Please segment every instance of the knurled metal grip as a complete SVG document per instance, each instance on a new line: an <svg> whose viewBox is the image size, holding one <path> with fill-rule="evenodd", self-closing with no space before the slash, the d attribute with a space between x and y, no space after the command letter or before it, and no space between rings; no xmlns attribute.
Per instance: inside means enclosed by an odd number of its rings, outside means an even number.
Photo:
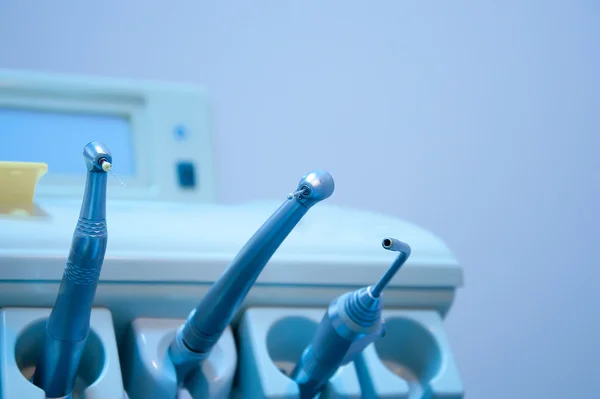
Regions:
<svg viewBox="0 0 600 399"><path fill-rule="evenodd" d="M66 264L65 277L70 281L76 284L91 284L97 282L100 274L107 245L107 229L105 220L91 220L80 217L76 227L68 260Z"/></svg>

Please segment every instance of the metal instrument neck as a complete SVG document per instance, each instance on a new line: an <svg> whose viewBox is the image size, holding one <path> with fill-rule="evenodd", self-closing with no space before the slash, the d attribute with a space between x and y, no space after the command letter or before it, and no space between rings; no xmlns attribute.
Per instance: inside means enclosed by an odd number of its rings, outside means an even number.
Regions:
<svg viewBox="0 0 600 399"><path fill-rule="evenodd" d="M87 174L86 184L80 213L80 217L89 220L102 220L106 219L106 202L107 180L107 176L106 172L92 171L88 171Z"/></svg>
<svg viewBox="0 0 600 399"><path fill-rule="evenodd" d="M190 321L198 331L210 336L222 333L233 318L243 300L272 256L293 229L310 208L294 197L287 199L273 215L266 221L241 250L221 277L214 284L198 306L194 315ZM195 350L203 350L200 348L191 348Z"/></svg>
<svg viewBox="0 0 600 399"><path fill-rule="evenodd" d="M404 252L400 252L396 259L377 283L373 287L371 290L371 294L374 298L378 298L382 293L386 287L393 278L398 271L403 265L409 257L409 254Z"/></svg>

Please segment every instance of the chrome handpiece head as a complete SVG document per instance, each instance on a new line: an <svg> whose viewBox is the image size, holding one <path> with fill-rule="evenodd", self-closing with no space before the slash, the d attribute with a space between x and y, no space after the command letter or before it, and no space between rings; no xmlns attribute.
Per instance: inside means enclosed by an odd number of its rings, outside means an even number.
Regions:
<svg viewBox="0 0 600 399"><path fill-rule="evenodd" d="M306 349L291 375L298 385L300 390L300 397L304 399L313 398L325 385L339 367L355 360L358 355L370 344L385 334L384 322L381 315L383 306L382 295L384 289L408 258L411 251L409 245L392 238L385 238L382 242L382 246L386 249L401 252L382 277L375 285L362 288L356 291L344 294L332 301L319 325L310 345Z"/></svg>
<svg viewBox="0 0 600 399"><path fill-rule="evenodd" d="M304 175L298 184L297 190L288 196L289 199L296 197L299 201L307 206L311 206L330 197L335 189L335 183L333 177L327 172L323 170L317 170Z"/></svg>
<svg viewBox="0 0 600 399"><path fill-rule="evenodd" d="M107 172L111 170L112 166L112 156L108 148L104 144L99 142L94 141L87 144L84 148L83 152L84 158L88 171L97 172Z"/></svg>

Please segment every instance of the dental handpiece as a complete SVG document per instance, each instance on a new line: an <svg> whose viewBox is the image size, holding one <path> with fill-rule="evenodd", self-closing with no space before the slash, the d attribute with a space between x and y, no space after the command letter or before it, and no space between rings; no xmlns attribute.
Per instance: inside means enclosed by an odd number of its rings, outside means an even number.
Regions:
<svg viewBox="0 0 600 399"><path fill-rule="evenodd" d="M70 398L73 392L77 372L90 327L91 311L107 245L106 208L107 173L112 168L112 155L104 144L97 142L90 142L84 147L83 156L88 170L85 189L79 217L72 240L71 246L57 297L46 325L44 346L41 356L38 360L32 382L46 392L46 398Z"/></svg>
<svg viewBox="0 0 600 399"><path fill-rule="evenodd" d="M175 367L179 383L183 383L189 374L200 362L206 358L232 319L261 272L277 249L311 207L331 196L335 187L334 180L328 172L317 170L302 177L295 192L289 194L286 200L249 240L236 256L223 274L214 284L198 305L190 314L186 321L179 329L169 349L169 356Z"/></svg>
<svg viewBox="0 0 600 399"><path fill-rule="evenodd" d="M385 238L382 242L382 246L388 250L400 252L393 263L379 281L373 286L365 287L353 292L347 293L342 295L331 302L310 344L305 350L290 376L295 380L299 387L301 399L311 399L321 392L329 380L340 367L354 361L361 352L370 344L386 333L381 315L383 290L410 256L411 250L408 245L393 238Z"/></svg>

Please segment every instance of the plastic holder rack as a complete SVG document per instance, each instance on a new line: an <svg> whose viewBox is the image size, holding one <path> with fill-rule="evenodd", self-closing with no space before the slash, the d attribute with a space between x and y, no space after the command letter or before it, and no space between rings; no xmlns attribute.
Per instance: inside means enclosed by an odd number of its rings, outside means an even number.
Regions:
<svg viewBox="0 0 600 399"><path fill-rule="evenodd" d="M138 318L133 321L124 343L122 357L125 386L130 399L164 399L168 398L217 399L226 399L230 397L237 366L237 352L233 334L229 326L220 338L208 357L189 378L183 387L178 386L175 369L168 356L168 348L178 330L185 320L181 319L170 319Z"/></svg>
<svg viewBox="0 0 600 399"><path fill-rule="evenodd" d="M237 333L240 354L238 387L241 397L248 399L299 399L299 388L289 375L305 348L310 342L323 315L323 310L316 308L249 308L242 317ZM354 365L350 364L340 368L330 381L320 398L327 399L361 399L361 392L358 377Z"/></svg>
<svg viewBox="0 0 600 399"><path fill-rule="evenodd" d="M51 311L51 308L2 308L0 312L0 337L1 365L0 397L10 399L15 398L46 399L44 391L29 381L35 370L36 361L42 352L46 323ZM91 315L91 327L78 372L73 399L127 399L123 384L116 340L110 311L103 308L93 308Z"/></svg>

